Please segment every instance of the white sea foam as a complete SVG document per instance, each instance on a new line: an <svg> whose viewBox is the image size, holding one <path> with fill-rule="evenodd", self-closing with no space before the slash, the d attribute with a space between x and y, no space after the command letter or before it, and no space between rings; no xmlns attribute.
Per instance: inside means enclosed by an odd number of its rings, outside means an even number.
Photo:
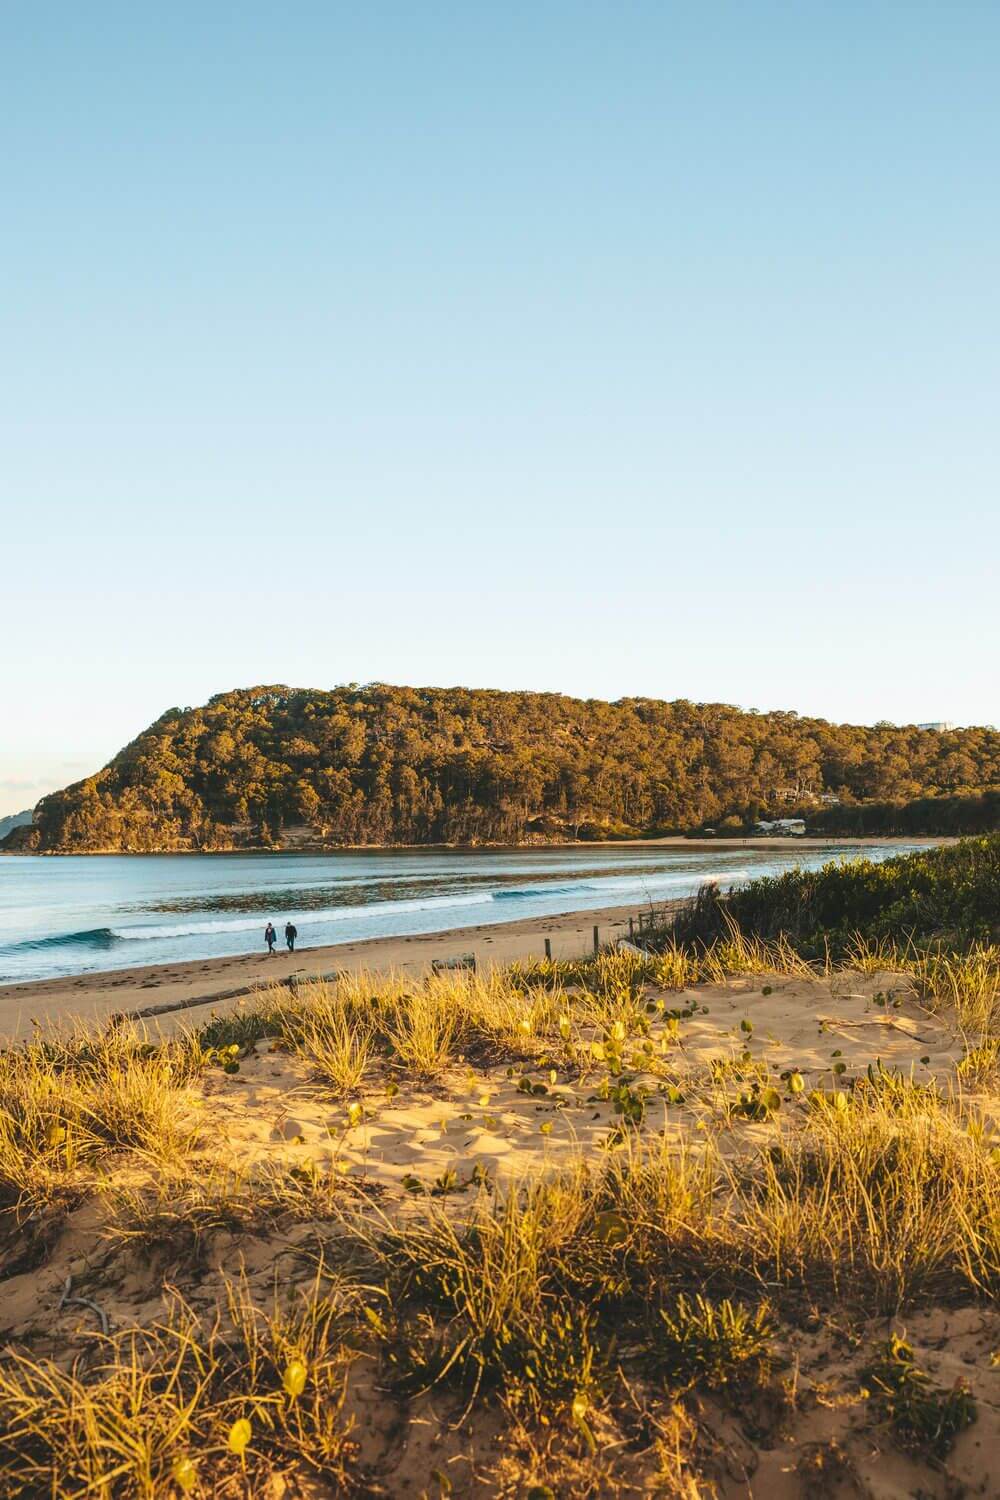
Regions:
<svg viewBox="0 0 1000 1500"><path fill-rule="evenodd" d="M683 890L694 891L704 878L691 871L672 875L638 872L634 875L565 882L540 882L525 886L489 891L341 906L310 910L280 911L274 918L280 925L289 920L305 928L340 922L391 919L398 915L485 905L498 901L548 902L554 897L572 899L597 894L611 898L629 893L648 895ZM147 941L177 939L224 933L250 932L262 927L267 918L267 913L178 924L118 926L111 929L113 937L125 941ZM747 877L748 871L737 870L719 874L718 880L728 882Z"/></svg>
<svg viewBox="0 0 1000 1500"><path fill-rule="evenodd" d="M333 908L278 913L281 924L289 920L297 925L320 924L397 913L413 912L489 903L493 898L488 892L472 895L443 896L424 900L391 901L362 905L347 905ZM117 927L111 930L119 939L141 941L204 935L215 933L250 931L262 928L267 919L266 915L221 919L178 925Z"/></svg>

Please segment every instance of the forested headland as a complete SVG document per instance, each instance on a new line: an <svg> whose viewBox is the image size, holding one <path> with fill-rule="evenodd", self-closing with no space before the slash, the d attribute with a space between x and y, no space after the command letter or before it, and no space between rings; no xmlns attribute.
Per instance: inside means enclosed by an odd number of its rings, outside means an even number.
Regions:
<svg viewBox="0 0 1000 1500"><path fill-rule="evenodd" d="M996 819L997 801L978 795L1000 789L1000 732L984 728L943 731L880 724L870 727L835 724L789 712L754 713L726 705L630 698L611 703L540 693L374 685L319 691L267 686L218 694L202 707L170 709L96 774L40 801L32 825L9 834L5 848L43 851L175 851L383 844L486 843L608 838L744 828L758 818L802 814L831 831L862 831L858 806L881 806L882 832L894 809L925 799L935 809L976 794L980 817Z"/></svg>

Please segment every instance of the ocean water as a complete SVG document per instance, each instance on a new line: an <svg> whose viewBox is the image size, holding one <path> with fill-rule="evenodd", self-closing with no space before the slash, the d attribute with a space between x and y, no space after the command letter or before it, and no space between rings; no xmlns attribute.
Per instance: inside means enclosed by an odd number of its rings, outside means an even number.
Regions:
<svg viewBox="0 0 1000 1500"><path fill-rule="evenodd" d="M151 963L174 962L261 949L268 918L280 931L290 917L298 928L300 949L383 936L412 934L618 905L640 907L693 893L708 879L725 887L796 866L813 867L859 854L879 860L920 845L858 848L840 843L819 849L688 849L681 847L586 846L566 849L353 851L318 854L0 857L0 982L15 982Z"/></svg>

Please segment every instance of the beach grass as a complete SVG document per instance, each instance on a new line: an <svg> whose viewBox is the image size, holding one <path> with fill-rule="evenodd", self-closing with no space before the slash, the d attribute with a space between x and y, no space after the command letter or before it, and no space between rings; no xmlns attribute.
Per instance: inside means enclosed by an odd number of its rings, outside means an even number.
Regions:
<svg viewBox="0 0 1000 1500"><path fill-rule="evenodd" d="M9 1282L86 1263L83 1290L54 1311L60 1338L29 1318L8 1331L0 1362L0 1483L9 1495L391 1495L403 1430L416 1494L713 1496L734 1462L731 1432L757 1457L806 1423L800 1387L803 1329L818 1363L838 1361L843 1420L824 1447L788 1451L806 1495L813 1464L849 1478L876 1427L905 1463L948 1464L982 1411L972 1386L936 1384L905 1326L972 1306L991 1316L1000 1279L1000 1149L989 1102L997 1055L997 949L977 940L955 950L858 934L842 955L797 952L787 936L744 935L733 923L709 944L665 933L655 952L607 951L592 959L432 977L364 974L261 994L199 1028L162 1039L125 1024L57 1043L40 1035L0 1056L0 1275ZM812 1025L824 1057L770 1054L781 1040L754 1029L778 987L790 994L789 1015L854 990L857 1016L882 1039L846 1066L822 1017ZM419 1142L448 1134L447 1108L465 1136L498 1141L513 1107L535 1165L496 1181L489 1171L422 1173ZM951 1071L884 1063L904 1005L916 1048L924 1015L955 1037ZM414 1120L412 1166L386 1180L373 1171L379 1132L408 1107ZM599 1144L559 1158L549 1153L570 1099L581 1129L600 1115ZM732 1013L707 1054L699 1042L722 1004ZM259 1125L267 1100L285 1101L273 1131ZM299 1130L296 1113L327 1122L322 1137Z"/></svg>

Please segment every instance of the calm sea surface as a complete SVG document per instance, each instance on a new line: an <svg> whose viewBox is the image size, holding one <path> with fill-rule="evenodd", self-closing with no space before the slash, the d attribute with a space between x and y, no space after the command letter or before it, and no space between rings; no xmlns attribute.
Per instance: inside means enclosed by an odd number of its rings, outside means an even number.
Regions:
<svg viewBox="0 0 1000 1500"><path fill-rule="evenodd" d="M856 848L839 843L820 850L744 849L710 851L603 846L553 850L348 852L319 855L0 857L0 983L75 974L89 971L234 954L260 948L268 918L281 930L289 917L298 926L300 947L438 930L615 905L643 905L693 893L705 879L715 879L724 887L795 866L814 867L861 853L876 860L905 851L901 846Z"/></svg>

